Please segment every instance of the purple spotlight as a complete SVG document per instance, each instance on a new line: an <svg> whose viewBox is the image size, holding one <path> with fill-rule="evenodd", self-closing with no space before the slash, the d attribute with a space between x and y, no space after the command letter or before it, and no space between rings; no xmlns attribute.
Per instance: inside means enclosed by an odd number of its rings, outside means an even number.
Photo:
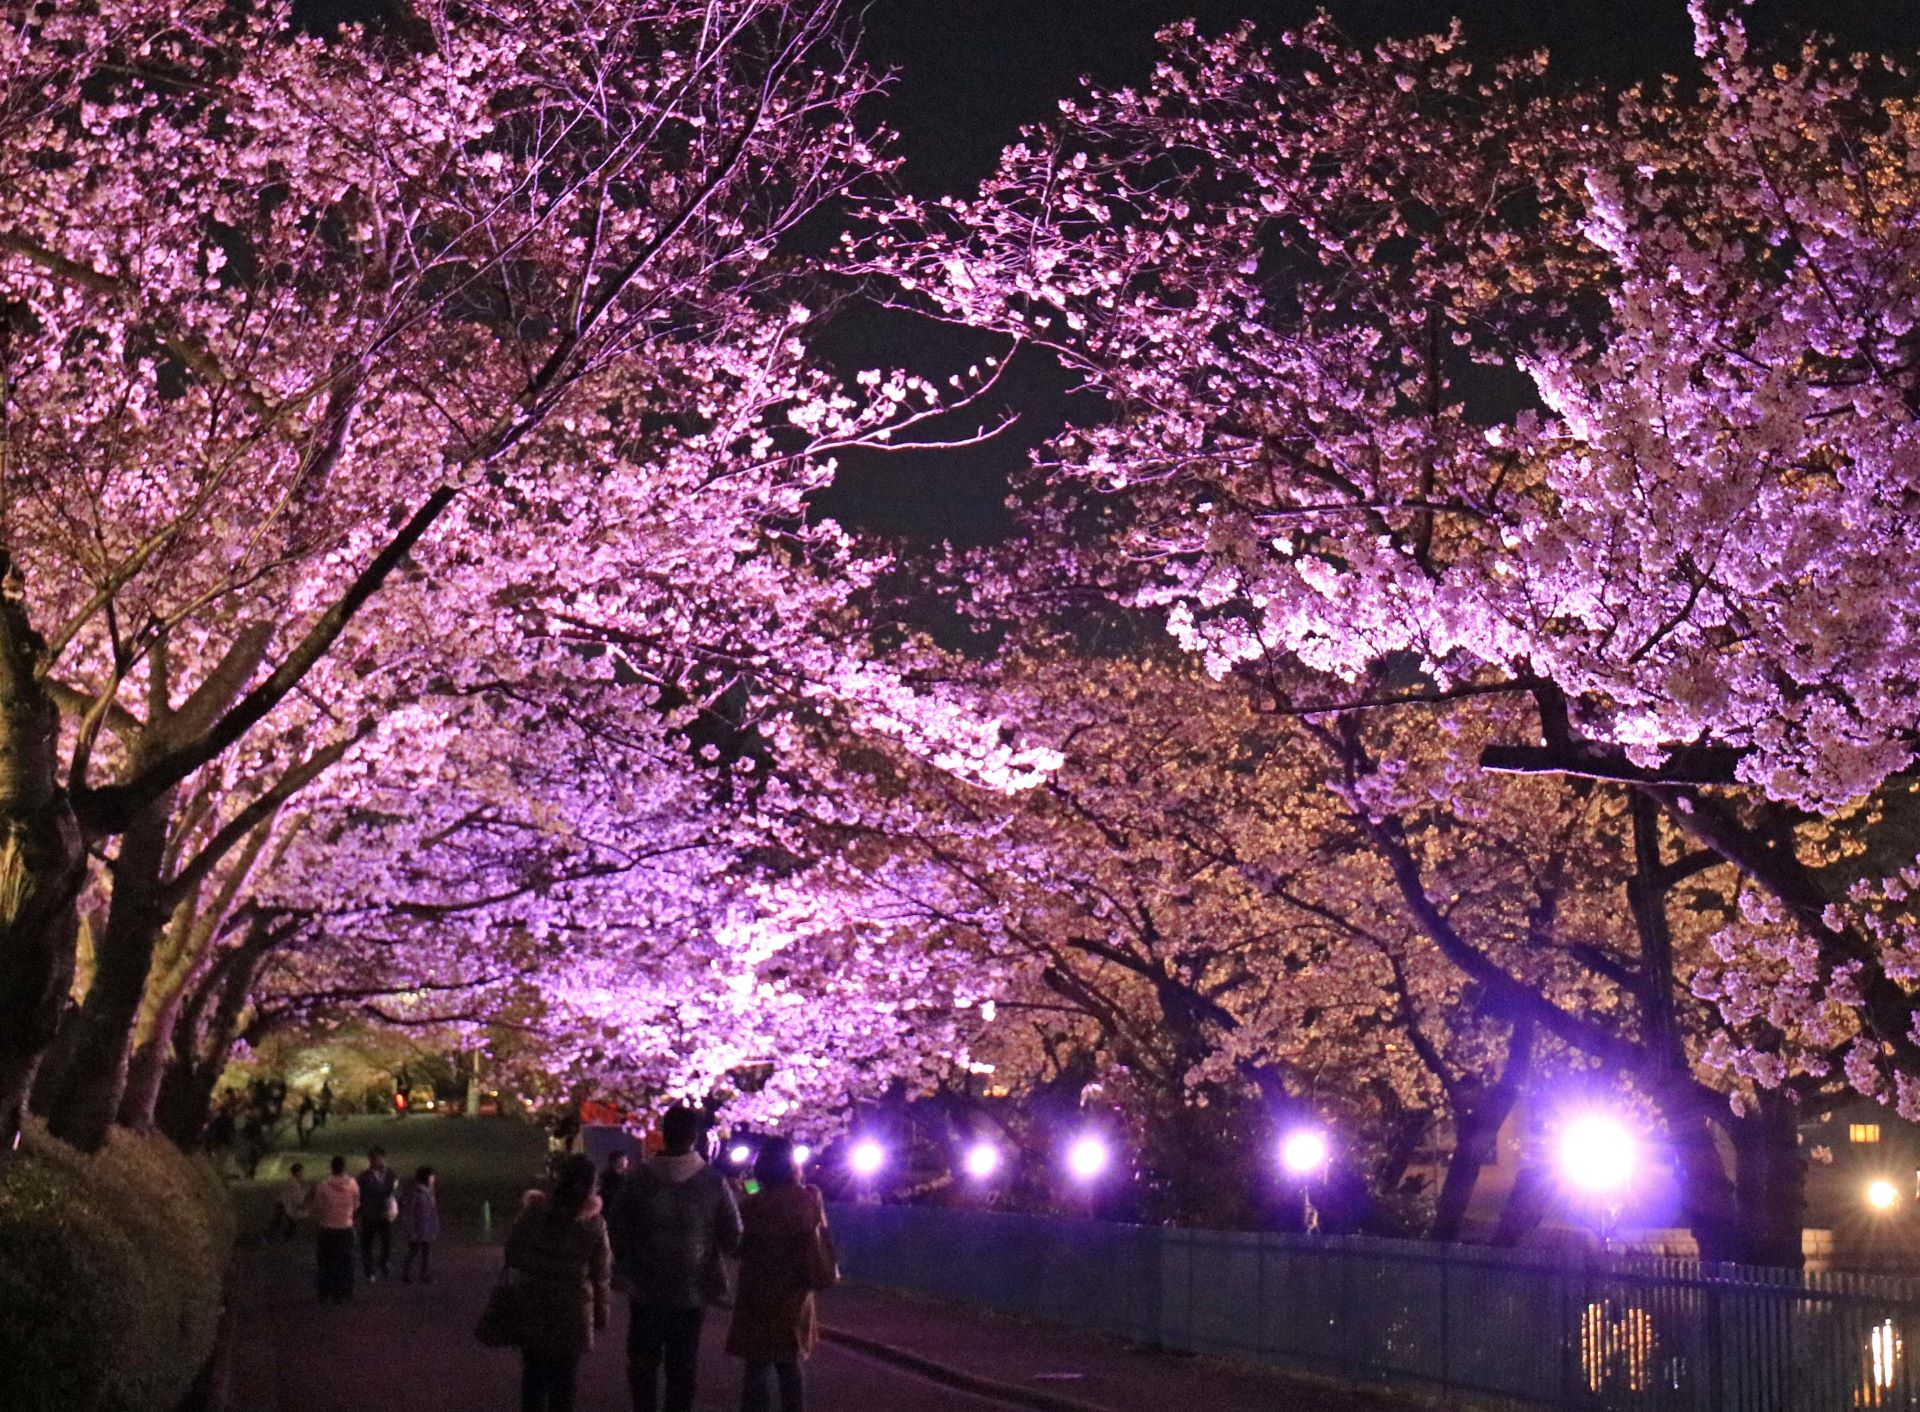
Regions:
<svg viewBox="0 0 1920 1412"><path fill-rule="evenodd" d="M1582 1191L1599 1197L1618 1196L1632 1180L1638 1163L1638 1144L1632 1132L1618 1120L1608 1115L1594 1113L1573 1118L1562 1130L1558 1150L1560 1162L1567 1180Z"/></svg>
<svg viewBox="0 0 1920 1412"><path fill-rule="evenodd" d="M1325 1134L1319 1129L1303 1128L1286 1136L1281 1145L1280 1157L1283 1168L1294 1177L1310 1177L1324 1173L1330 1159L1330 1148Z"/></svg>
<svg viewBox="0 0 1920 1412"><path fill-rule="evenodd" d="M875 1139L863 1138L854 1144L849 1155L849 1164L856 1175L863 1178L869 1178L875 1175L885 1166L887 1156L885 1148Z"/></svg>
<svg viewBox="0 0 1920 1412"><path fill-rule="evenodd" d="M1096 1135L1088 1134L1076 1139L1067 1152L1067 1162L1070 1170L1075 1177L1083 1181L1090 1181L1099 1177L1109 1165L1111 1155L1107 1143Z"/></svg>
<svg viewBox="0 0 1920 1412"><path fill-rule="evenodd" d="M964 1166L967 1174L974 1179L984 1181L992 1178L1000 1169L1003 1159L999 1148L991 1142L983 1140L973 1144L964 1155Z"/></svg>

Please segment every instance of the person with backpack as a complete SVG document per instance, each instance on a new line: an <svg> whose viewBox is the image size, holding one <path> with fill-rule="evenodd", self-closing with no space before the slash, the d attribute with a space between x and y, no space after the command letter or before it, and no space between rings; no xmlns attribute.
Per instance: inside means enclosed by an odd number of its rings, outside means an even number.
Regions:
<svg viewBox="0 0 1920 1412"><path fill-rule="evenodd" d="M629 1294L628 1374L635 1412L690 1412L694 1405L700 1337L707 1305L725 1297L727 1284L722 1258L738 1251L743 1226L730 1185L696 1150L703 1123L699 1112L678 1105L667 1112L660 1127L665 1150L625 1176L608 1220L617 1277Z"/></svg>

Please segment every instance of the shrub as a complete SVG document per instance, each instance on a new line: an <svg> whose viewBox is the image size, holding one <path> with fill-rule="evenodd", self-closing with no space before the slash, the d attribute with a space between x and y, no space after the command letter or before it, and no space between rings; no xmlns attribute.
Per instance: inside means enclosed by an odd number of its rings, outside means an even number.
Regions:
<svg viewBox="0 0 1920 1412"><path fill-rule="evenodd" d="M214 1346L233 1223L222 1185L205 1162L183 1155L162 1138L116 1132L99 1154L81 1154L30 1125L21 1151L0 1173L0 1406L11 1412L165 1412L178 1404Z"/></svg>

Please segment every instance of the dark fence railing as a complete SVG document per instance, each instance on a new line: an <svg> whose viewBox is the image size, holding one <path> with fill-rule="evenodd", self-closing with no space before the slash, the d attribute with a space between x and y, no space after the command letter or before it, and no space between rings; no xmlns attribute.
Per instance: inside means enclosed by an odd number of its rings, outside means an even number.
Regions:
<svg viewBox="0 0 1920 1412"><path fill-rule="evenodd" d="M1800 1273L1631 1256L1590 1257L1370 1239L1158 1228L911 1206L835 1205L831 1220L847 1277L1069 1325L1162 1347L1449 1393L1485 1395L1532 1407L1598 1412L1920 1412L1920 1382L1906 1338L1920 1336L1920 1281L1884 1276Z"/></svg>

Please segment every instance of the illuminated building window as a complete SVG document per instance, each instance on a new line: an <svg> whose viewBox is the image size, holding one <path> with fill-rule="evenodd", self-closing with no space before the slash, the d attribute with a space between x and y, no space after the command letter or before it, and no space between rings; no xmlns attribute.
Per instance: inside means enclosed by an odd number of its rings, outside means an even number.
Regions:
<svg viewBox="0 0 1920 1412"><path fill-rule="evenodd" d="M1880 1125L1876 1124L1855 1123L1849 1125L1848 1134L1850 1143L1862 1145L1878 1143L1881 1139Z"/></svg>

